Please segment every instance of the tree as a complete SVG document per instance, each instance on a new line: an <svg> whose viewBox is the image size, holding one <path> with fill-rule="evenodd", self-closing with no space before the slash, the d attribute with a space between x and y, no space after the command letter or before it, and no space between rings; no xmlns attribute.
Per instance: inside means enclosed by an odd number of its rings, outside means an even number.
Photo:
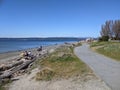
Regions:
<svg viewBox="0 0 120 90"><path fill-rule="evenodd" d="M101 35L102 36L109 36L107 37L111 38L113 33L112 31L113 21L111 19L110 21L106 21L104 26L103 24L101 27L101 33L100 31Z"/></svg>
<svg viewBox="0 0 120 90"><path fill-rule="evenodd" d="M120 40L120 20L116 20L114 23L113 28L114 36L116 40Z"/></svg>
<svg viewBox="0 0 120 90"><path fill-rule="evenodd" d="M101 27L100 35L101 33L101 38L105 38L101 40L106 40L105 37L109 38L107 39L112 38L113 40L113 38L117 40L120 40L120 20L114 20L116 21L111 20L107 21L106 20L105 25L104 23Z"/></svg>

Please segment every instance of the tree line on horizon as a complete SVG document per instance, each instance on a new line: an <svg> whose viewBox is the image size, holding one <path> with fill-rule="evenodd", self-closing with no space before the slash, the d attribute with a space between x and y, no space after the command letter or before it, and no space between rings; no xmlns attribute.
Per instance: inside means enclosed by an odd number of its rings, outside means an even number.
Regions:
<svg viewBox="0 0 120 90"><path fill-rule="evenodd" d="M105 22L106 23L101 26L101 32L100 30L101 37L98 39L101 41L108 41L109 39L116 40L120 40L120 20L109 20Z"/></svg>

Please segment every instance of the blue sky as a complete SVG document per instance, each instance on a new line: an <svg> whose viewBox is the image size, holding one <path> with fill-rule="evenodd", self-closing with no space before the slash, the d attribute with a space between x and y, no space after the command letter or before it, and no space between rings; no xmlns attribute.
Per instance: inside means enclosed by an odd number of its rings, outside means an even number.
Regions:
<svg viewBox="0 0 120 90"><path fill-rule="evenodd" d="M100 36L99 34L101 27L101 25L107 20L113 20L120 19L120 0L0 0L0 37L96 37Z"/></svg>

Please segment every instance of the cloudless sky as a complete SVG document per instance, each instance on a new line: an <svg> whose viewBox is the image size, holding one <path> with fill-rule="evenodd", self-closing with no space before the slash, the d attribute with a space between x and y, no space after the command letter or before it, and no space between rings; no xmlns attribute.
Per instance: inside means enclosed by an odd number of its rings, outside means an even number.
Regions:
<svg viewBox="0 0 120 90"><path fill-rule="evenodd" d="M120 19L120 0L0 0L0 37L96 37L100 36L99 31L100 33L101 25L107 20L113 20Z"/></svg>

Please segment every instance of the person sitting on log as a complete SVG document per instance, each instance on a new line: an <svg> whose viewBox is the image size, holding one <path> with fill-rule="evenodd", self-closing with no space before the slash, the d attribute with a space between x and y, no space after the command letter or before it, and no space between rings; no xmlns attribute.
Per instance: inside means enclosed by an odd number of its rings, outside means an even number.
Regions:
<svg viewBox="0 0 120 90"><path fill-rule="evenodd" d="M34 58L34 57L31 53L31 51L28 51L28 57L30 60Z"/></svg>
<svg viewBox="0 0 120 90"><path fill-rule="evenodd" d="M28 52L26 50L24 53L25 56L28 56Z"/></svg>
<svg viewBox="0 0 120 90"><path fill-rule="evenodd" d="M42 51L42 46L41 46L36 50L38 51Z"/></svg>

